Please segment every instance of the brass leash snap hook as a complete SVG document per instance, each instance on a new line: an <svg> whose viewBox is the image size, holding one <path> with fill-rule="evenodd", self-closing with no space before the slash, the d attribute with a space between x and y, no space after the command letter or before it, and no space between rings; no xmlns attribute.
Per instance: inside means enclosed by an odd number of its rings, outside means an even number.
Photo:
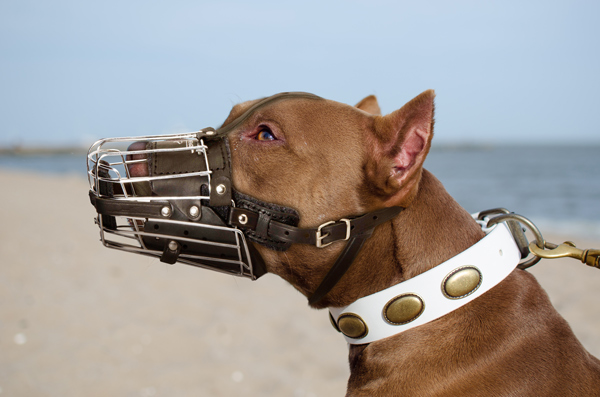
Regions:
<svg viewBox="0 0 600 397"><path fill-rule="evenodd" d="M534 255L541 258L550 259L565 257L571 257L577 259L591 267L600 268L600 250L588 249L585 250L577 248L574 243L568 241L558 245L546 242L544 244L544 248L540 248L534 242L530 243L529 248Z"/></svg>

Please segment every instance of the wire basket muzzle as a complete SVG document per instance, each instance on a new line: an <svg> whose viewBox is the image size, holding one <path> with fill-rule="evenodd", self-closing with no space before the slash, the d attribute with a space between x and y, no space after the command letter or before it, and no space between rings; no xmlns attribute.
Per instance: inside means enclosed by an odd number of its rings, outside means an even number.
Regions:
<svg viewBox="0 0 600 397"><path fill-rule="evenodd" d="M204 142L200 133L183 134L129 138L112 138L96 142L88 151L88 177L90 185L90 198L98 213L96 219L103 244L108 247L160 258L162 262L173 263L178 262L254 279L265 273L262 259L252 246L248 244L242 231L225 223L232 204L231 174L227 139L221 138Z"/></svg>

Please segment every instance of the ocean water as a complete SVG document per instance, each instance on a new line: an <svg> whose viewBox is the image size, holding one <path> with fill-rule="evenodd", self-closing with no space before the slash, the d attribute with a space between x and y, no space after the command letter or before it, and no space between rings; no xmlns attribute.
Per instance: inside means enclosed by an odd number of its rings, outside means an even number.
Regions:
<svg viewBox="0 0 600 397"><path fill-rule="evenodd" d="M582 238L594 239L600 243L600 146L574 147L570 146L508 147L439 147L433 146L424 167L433 173L460 204L471 213L493 208L503 207L527 217L537 224L543 233L547 231L557 234ZM0 169L15 169L48 174L72 174L86 178L85 155L14 156L0 156Z"/></svg>
<svg viewBox="0 0 600 397"><path fill-rule="evenodd" d="M596 146L580 147L562 146L516 147L463 148L432 148L424 167L432 172L444 185L450 194L466 209L471 213L492 208L503 207L528 218L534 222L544 234L546 229L555 234L593 239L600 242L600 147Z"/></svg>
<svg viewBox="0 0 600 397"><path fill-rule="evenodd" d="M47 154L43 155L0 155L0 169L9 170L18 170L44 174L59 175L76 175L87 179L86 154L62 154L58 155Z"/></svg>

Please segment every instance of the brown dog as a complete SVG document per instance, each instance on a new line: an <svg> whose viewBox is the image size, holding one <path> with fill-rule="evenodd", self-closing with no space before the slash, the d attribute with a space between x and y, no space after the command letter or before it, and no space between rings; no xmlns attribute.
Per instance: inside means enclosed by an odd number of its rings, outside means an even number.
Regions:
<svg viewBox="0 0 600 397"><path fill-rule="evenodd" d="M351 217L340 223L347 235L361 235L360 219L376 219L379 213L393 214L380 220L345 274L318 299L313 298L334 265L355 239L319 248L311 243L295 243L283 252L255 243L265 262L266 270L282 277L310 299L314 308L331 308L332 312L394 285L409 285L428 270L445 272L444 262L488 240L478 223L448 195L439 181L422 167L433 136L434 92L426 91L395 112L382 117L375 96L368 97L353 107L305 94L278 96L235 106L219 132L229 140L233 184L236 190L257 200L297 210L301 229L313 228L333 220ZM583 348L565 321L553 308L546 294L531 274L512 266L498 280L467 300L467 294L443 297L437 307L462 299L466 304L403 332L377 339L351 344L349 353L351 374L348 384L348 396L507 396L600 396L600 362ZM257 217L264 225L254 229L267 237L275 227L284 234L299 231L271 221L268 208L263 207ZM479 285L497 270L495 260L477 259L481 268L487 263L492 264L492 272L479 273ZM148 176L148 167L134 161L129 169L133 176ZM431 313L436 301L428 300L418 314ZM249 218L230 216L230 221L241 219L239 227L246 225ZM130 150L144 150L146 143L133 144ZM341 315L332 319L344 332ZM494 255L510 257L501 247ZM402 323L392 321L393 334ZM441 286L437 280L434 287L439 295Z"/></svg>
<svg viewBox="0 0 600 397"><path fill-rule="evenodd" d="M238 190L262 200L294 208L300 213L300 227L316 227L324 222L394 206L405 207L404 211L390 221L377 227L339 283L314 306L318 308L346 306L358 299L419 275L465 250L485 236L480 227L448 194L440 182L422 167L433 136L434 92L426 91L395 112L382 117L375 97L369 96L354 107L322 99L296 98L275 102L256 110L229 134L234 184ZM439 319L377 342L351 346L349 355L351 374L348 384L348 396L456 396L469 395L492 396L600 396L600 362L584 349L565 321L553 308L546 294L531 274L516 269L501 283L477 299ZM323 249L297 243L284 253L255 245L265 259L268 272L279 275L308 297L313 293L344 247L341 241ZM255 101L234 106L224 126L248 109Z"/></svg>

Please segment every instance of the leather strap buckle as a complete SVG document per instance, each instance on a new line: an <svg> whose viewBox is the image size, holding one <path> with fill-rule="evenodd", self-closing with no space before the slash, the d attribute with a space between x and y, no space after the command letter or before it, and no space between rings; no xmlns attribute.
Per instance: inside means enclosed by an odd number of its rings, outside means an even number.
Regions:
<svg viewBox="0 0 600 397"><path fill-rule="evenodd" d="M350 220L343 218L337 222L346 222L346 234L344 239L332 241L328 243L323 244L323 240L331 234L329 233L323 234L322 229L328 225L336 223L335 221L331 221L324 223L317 228L316 235L316 248L323 248L328 246L334 242L339 241L345 241L349 240L350 236L351 228Z"/></svg>

